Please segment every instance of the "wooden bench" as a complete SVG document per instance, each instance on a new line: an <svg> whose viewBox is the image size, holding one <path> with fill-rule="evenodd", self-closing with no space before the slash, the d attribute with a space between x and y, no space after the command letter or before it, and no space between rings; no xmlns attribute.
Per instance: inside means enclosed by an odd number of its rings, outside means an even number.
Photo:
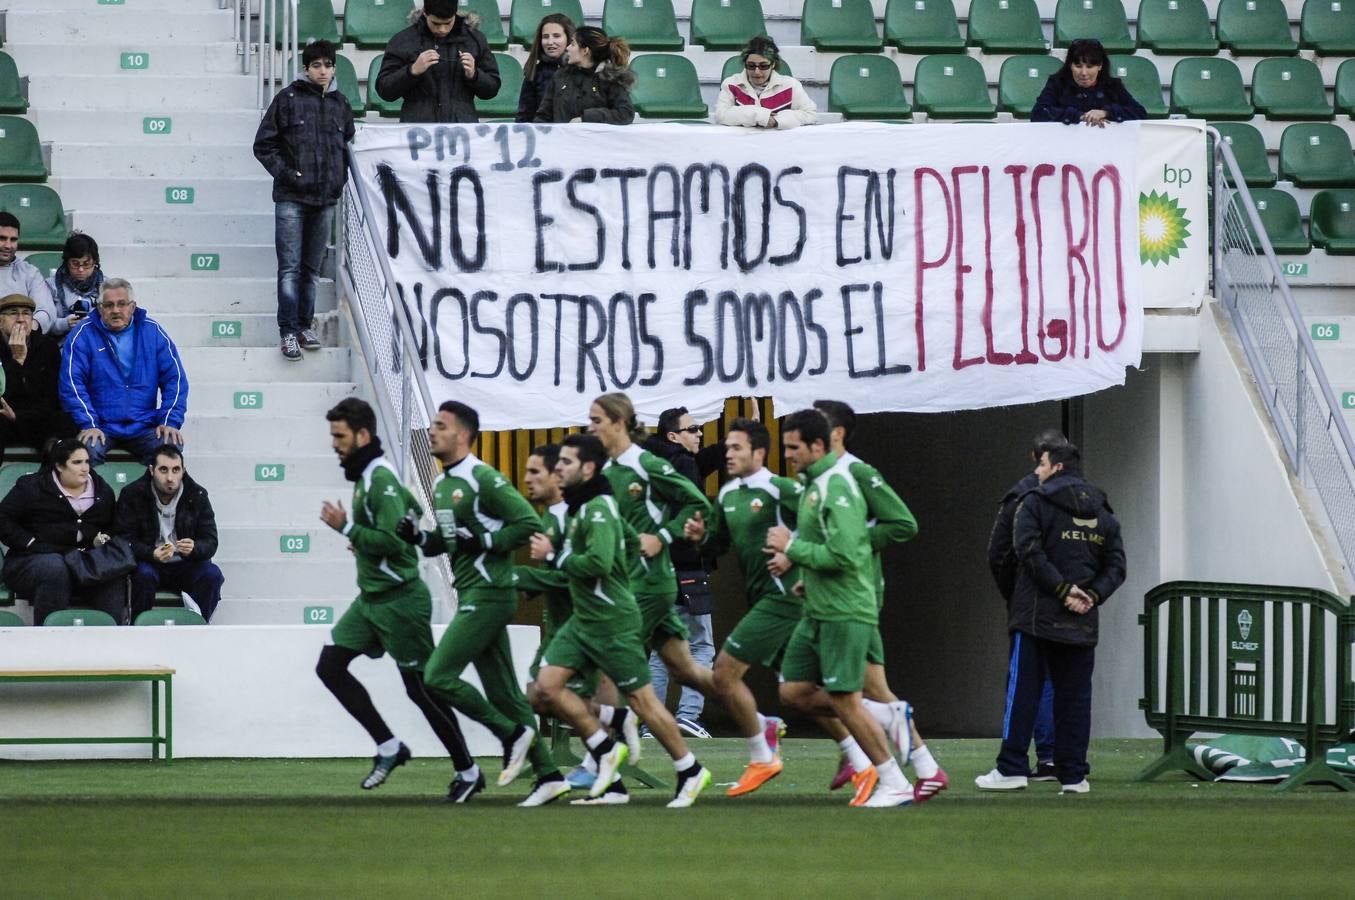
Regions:
<svg viewBox="0 0 1355 900"><path fill-rule="evenodd" d="M151 698L151 732L150 736L78 737L0 737L0 745L39 744L120 744L149 743L152 748L152 760L159 760L162 744L164 749L164 762L172 762L172 679L176 669L167 667L153 666L140 668L40 669L0 669L0 683L107 682L149 682ZM164 693L164 728L161 734L161 685Z"/></svg>

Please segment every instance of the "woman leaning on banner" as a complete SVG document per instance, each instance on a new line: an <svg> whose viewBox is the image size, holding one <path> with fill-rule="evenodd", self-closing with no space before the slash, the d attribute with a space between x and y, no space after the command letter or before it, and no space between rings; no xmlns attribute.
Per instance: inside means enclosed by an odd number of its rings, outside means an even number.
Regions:
<svg viewBox="0 0 1355 900"><path fill-rule="evenodd" d="M580 26L566 48L566 61L538 107L534 122L577 122L627 125L633 121L635 113L630 94L636 76L628 66L630 51L626 41L619 37L609 37L603 29L592 26Z"/></svg>
<svg viewBox="0 0 1355 900"><path fill-rule="evenodd" d="M536 30L532 45L523 66L523 79L515 122L531 122L559 71L565 63L566 47L573 40L574 24L568 16L561 13L552 13L543 17Z"/></svg>
<svg viewBox="0 0 1355 900"><path fill-rule="evenodd" d="M1110 74L1110 61L1102 44L1096 39L1077 39L1069 45L1064 65L1050 77L1034 105L1031 116L1032 122L1056 122L1104 127L1107 121L1117 122L1146 119L1147 115L1143 106L1130 94L1121 81Z"/></svg>
<svg viewBox="0 0 1355 900"><path fill-rule="evenodd" d="M715 124L756 128L787 129L815 123L818 108L797 79L775 71L780 61L779 49L773 40L766 36L756 36L740 53L743 69L722 82L714 116Z"/></svg>

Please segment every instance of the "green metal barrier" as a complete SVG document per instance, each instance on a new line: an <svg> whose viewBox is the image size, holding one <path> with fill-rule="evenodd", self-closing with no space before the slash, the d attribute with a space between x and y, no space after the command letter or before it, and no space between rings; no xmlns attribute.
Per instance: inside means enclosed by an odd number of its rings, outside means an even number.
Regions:
<svg viewBox="0 0 1355 900"><path fill-rule="evenodd" d="M1196 732L1249 734L1288 737L1304 743L1308 763L1275 788L1285 792L1309 783L1324 783L1355 792L1355 783L1325 764L1326 748L1346 738L1355 724L1355 687L1352 683L1351 657L1355 646L1355 613L1346 601L1325 591L1304 588L1177 581L1160 585L1146 594L1144 614L1139 617L1145 635L1145 696L1140 702L1149 726L1164 736L1163 755L1136 776L1138 781L1148 781L1167 771L1184 770L1199 780L1212 780L1213 775L1196 763L1185 743Z"/></svg>

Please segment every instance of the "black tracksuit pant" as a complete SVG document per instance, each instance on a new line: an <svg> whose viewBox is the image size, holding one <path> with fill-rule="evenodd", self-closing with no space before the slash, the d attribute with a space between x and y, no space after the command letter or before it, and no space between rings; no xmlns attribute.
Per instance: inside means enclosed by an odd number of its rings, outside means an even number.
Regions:
<svg viewBox="0 0 1355 900"><path fill-rule="evenodd" d="M1002 746L997 759L997 769L1002 775L1023 776L1029 773L1028 751L1038 712L1045 672L1053 686L1054 734L1054 760L1061 784L1076 784L1090 773L1087 757L1090 729L1094 647L1061 643L1016 631L1011 633L1011 651Z"/></svg>

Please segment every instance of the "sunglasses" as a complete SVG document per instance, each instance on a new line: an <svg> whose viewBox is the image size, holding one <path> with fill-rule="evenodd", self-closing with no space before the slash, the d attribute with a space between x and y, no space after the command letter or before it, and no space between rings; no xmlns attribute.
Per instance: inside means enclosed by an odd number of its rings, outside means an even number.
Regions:
<svg viewBox="0 0 1355 900"><path fill-rule="evenodd" d="M765 62L763 63L758 63L746 62L744 66L746 70L755 71L766 71L772 69L774 64Z"/></svg>
<svg viewBox="0 0 1355 900"><path fill-rule="evenodd" d="M702 431L702 426L694 424L683 428L678 428L674 431L689 433L690 434L700 434Z"/></svg>

